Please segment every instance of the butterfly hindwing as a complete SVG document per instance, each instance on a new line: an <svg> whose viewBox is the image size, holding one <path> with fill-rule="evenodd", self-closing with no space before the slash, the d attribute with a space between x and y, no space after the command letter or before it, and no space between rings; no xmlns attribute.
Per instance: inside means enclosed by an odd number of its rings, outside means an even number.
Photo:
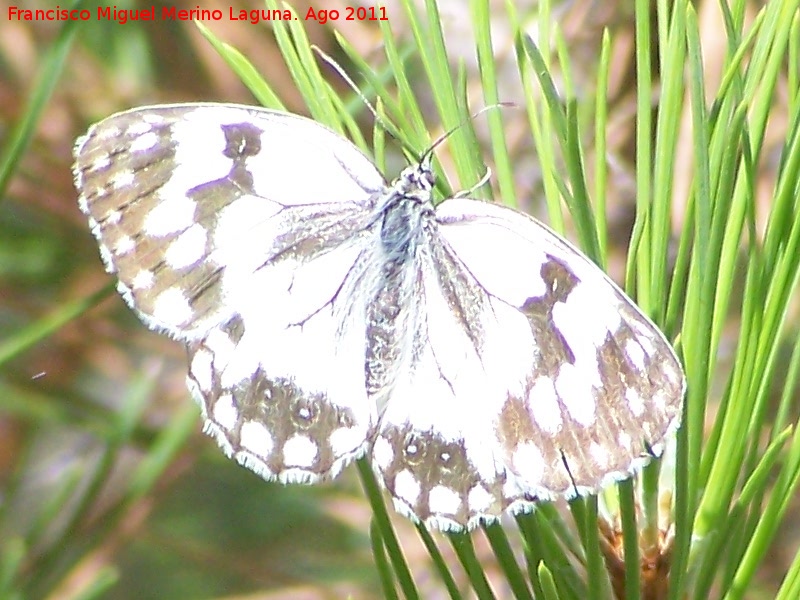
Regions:
<svg viewBox="0 0 800 600"><path fill-rule="evenodd" d="M206 418L206 431L213 435L228 454L267 479L277 479L284 482L313 482L336 475L345 465L366 452L376 419L375 408L368 400L364 385L363 361L354 359L364 355L364 315L361 305L347 303L347 291L338 297L333 286L325 286L318 276L313 278L316 288L309 293L303 272L314 263L294 269L296 287L281 295L276 290L286 291L285 279L271 273L268 266L253 277L266 283L248 306L241 306L241 314L221 327L215 328L200 342L189 344L189 385ZM352 263L344 250L333 252L328 264L339 258L343 268L330 270L329 282L348 280Z"/></svg>

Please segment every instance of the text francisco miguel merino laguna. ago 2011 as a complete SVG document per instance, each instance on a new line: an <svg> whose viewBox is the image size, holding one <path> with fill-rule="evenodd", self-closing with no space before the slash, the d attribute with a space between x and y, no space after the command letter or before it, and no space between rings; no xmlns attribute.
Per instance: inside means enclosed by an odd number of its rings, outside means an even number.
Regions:
<svg viewBox="0 0 800 600"><path fill-rule="evenodd" d="M130 21L219 21L225 19L232 21L248 21L254 24L264 21L291 20L298 18L289 10L261 9L245 10L229 6L227 11L219 9L202 9L199 5L191 9L179 9L174 6L166 6L135 9L121 9L116 6L97 6L96 10L63 8L57 5L55 8L30 10L14 6L8 6L8 20L23 21L87 21L91 20L108 21L124 24ZM316 21L323 25L329 21L368 21L387 20L386 8L382 6L364 7L344 7L340 10L315 9L312 5L301 18L306 21Z"/></svg>

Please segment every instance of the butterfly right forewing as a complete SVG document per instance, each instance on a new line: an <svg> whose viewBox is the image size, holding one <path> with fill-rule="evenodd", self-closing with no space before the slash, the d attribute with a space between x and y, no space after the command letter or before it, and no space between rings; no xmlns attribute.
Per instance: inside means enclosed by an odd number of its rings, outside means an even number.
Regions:
<svg viewBox="0 0 800 600"><path fill-rule="evenodd" d="M498 454L515 486L531 497L543 498L593 493L612 482L629 476L648 459L662 452L665 438L679 426L683 402L684 380L680 363L662 333L601 270L567 242L530 217L502 206L468 199L455 199L442 204L436 212L443 240L484 291L489 308L474 318L496 320L478 351L488 378L505 384L491 420Z"/></svg>

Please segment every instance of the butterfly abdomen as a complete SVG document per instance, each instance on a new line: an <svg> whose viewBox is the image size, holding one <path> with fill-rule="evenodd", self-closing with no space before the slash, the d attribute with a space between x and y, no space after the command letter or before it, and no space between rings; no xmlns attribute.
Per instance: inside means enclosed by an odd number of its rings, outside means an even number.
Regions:
<svg viewBox="0 0 800 600"><path fill-rule="evenodd" d="M367 328L365 373L367 394L371 397L376 397L380 406L384 403L401 367L405 362L407 344L403 343L413 328L413 311L408 310L413 299L416 270L408 267L416 261L418 252L423 239L423 208L418 199L405 196L395 191L385 197L379 206L380 215L378 236L379 242L375 247L373 267L377 274L371 293L371 300L367 305Z"/></svg>

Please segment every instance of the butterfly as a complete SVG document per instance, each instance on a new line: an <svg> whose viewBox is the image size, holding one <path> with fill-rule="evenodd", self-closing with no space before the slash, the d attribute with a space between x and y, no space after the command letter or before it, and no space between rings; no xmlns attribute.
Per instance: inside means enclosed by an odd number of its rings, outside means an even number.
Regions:
<svg viewBox="0 0 800 600"><path fill-rule="evenodd" d="M429 528L459 531L497 520L504 513L530 512L538 501L593 493L610 483L627 477L663 449L665 439L679 426L685 385L680 363L662 333L600 269L572 245L532 217L502 205L459 197L433 205L434 176L429 153L388 184L373 163L351 142L310 119L280 111L229 104L182 104L143 107L113 115L91 127L75 146L74 181L107 270L117 276L120 295L148 327L184 343L188 351L188 386L202 411L205 428L226 454L269 481L313 483L332 478L351 462L366 455L398 511Z"/></svg>

